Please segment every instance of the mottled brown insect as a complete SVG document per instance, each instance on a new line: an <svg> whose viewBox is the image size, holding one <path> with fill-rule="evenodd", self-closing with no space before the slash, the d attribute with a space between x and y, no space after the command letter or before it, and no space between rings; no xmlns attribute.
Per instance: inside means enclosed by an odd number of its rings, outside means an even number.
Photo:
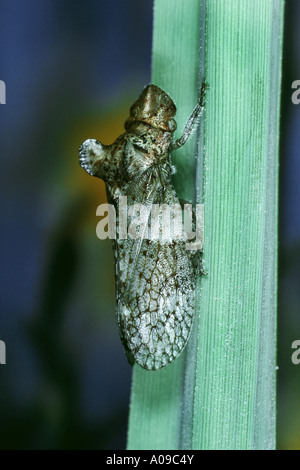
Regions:
<svg viewBox="0 0 300 470"><path fill-rule="evenodd" d="M195 272L192 253L186 249L186 238L164 240L121 238L112 241L114 250L118 324L121 338L130 364L136 362L142 367L148 370L154 370L164 367L175 359L184 349L190 333L194 315ZM119 198L126 196L128 207L134 204L142 204L150 209L153 204L166 204L171 205L180 203L171 180L171 175L175 171L170 161L170 152L179 148L185 143L195 128L204 106L205 84L202 87L200 100L186 124L182 137L178 140L174 140L176 106L168 94L158 87L150 84L143 91L131 108L130 115L125 124L126 131L111 145L106 146L93 139L86 140L80 148L80 164L88 173L105 180L108 203L115 207L117 221L120 215ZM144 226L145 231L150 220L145 219Z"/></svg>

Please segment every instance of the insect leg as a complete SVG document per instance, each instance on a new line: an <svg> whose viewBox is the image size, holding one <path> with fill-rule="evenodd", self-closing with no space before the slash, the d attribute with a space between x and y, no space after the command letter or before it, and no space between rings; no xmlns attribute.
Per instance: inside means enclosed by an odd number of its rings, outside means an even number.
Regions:
<svg viewBox="0 0 300 470"><path fill-rule="evenodd" d="M194 273L197 276L206 276L209 274L204 270L203 261L203 250L201 249L202 250L197 250L193 252L191 251L189 252L189 256L191 256Z"/></svg>
<svg viewBox="0 0 300 470"><path fill-rule="evenodd" d="M170 151L176 150L183 146L196 129L197 127L204 108L205 98L206 89L209 88L207 84L203 83L201 87L200 99L193 111L185 126L182 136L170 145Z"/></svg>
<svg viewBox="0 0 300 470"><path fill-rule="evenodd" d="M203 250L202 248L200 249L195 249L195 251L191 250L189 252L189 256L191 256L192 262L193 264L194 274L200 276L209 274L204 270L203 263ZM196 229L196 217L197 219L196 211L194 206L192 206L192 213L193 217L192 224L192 230L195 231ZM179 198L179 202L182 209L183 210L185 209L185 205L191 205L191 202L184 199Z"/></svg>

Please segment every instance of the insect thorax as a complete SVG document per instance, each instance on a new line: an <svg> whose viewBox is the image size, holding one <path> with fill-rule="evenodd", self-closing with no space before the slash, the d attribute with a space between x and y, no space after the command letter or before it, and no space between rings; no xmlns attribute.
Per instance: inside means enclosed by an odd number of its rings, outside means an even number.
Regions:
<svg viewBox="0 0 300 470"><path fill-rule="evenodd" d="M172 141L172 133L161 129L155 128L149 125L142 122L133 122L130 126L128 130L128 134L133 144L137 149L141 149L145 152L151 155L156 156L162 156L168 154L171 141Z"/></svg>

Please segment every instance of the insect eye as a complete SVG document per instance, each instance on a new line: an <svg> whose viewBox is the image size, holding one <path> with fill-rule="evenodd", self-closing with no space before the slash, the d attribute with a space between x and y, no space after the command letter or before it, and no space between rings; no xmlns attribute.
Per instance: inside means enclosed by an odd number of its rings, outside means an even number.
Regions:
<svg viewBox="0 0 300 470"><path fill-rule="evenodd" d="M176 130L177 126L176 121L172 118L173 119L169 119L168 122L168 126L171 132L174 132Z"/></svg>

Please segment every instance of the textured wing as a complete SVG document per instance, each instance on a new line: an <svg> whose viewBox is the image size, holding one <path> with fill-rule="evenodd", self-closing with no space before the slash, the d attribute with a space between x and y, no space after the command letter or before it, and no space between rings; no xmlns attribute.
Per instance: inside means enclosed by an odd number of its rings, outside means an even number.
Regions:
<svg viewBox="0 0 300 470"><path fill-rule="evenodd" d="M116 281L118 305L117 314L121 337L128 359L130 363L136 362L142 367L149 370L154 370L165 366L176 358L184 348L190 334L194 313L194 274L192 261L184 240L163 241L159 240L133 240L129 238L125 240L115 240ZM146 191L146 181L139 180L129 192L135 200L134 194L144 195L138 199L147 206L152 202L169 203L177 203L178 199L172 186L166 185L163 192L153 190L154 184L150 180Z"/></svg>
<svg viewBox="0 0 300 470"><path fill-rule="evenodd" d="M119 263L118 300L118 319L121 337L128 355L136 361L143 368L153 370L161 368L174 360L184 348L189 336L194 314L194 289L193 270L184 245L177 242L163 244L158 241L143 241L132 279L127 279L128 269L132 261L131 255L134 250L134 240L126 240L119 243L118 251L121 259Z"/></svg>

